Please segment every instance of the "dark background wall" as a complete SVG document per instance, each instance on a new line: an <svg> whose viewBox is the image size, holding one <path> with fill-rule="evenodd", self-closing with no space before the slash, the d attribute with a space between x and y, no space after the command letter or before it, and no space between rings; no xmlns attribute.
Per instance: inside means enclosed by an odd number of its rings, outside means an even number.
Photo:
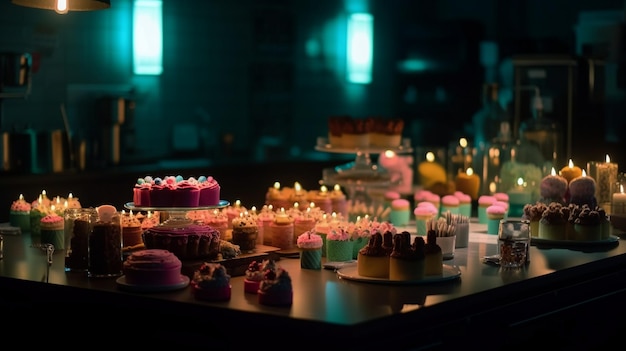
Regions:
<svg viewBox="0 0 626 351"><path fill-rule="evenodd" d="M33 53L35 60L31 94L25 99L2 99L2 129L12 131L32 128L39 133L63 128L60 105L66 108L73 138L87 140L89 168L108 166L101 153L101 119L98 115L97 101L104 97L127 97L136 103L132 124L127 122L121 164L134 164L181 157L217 161L257 161L299 159L331 159L335 156L313 151L317 136L326 136L328 115L347 114L358 116L397 116L406 119L405 135L416 145L447 145L449 140L465 133L465 125L480 106L480 91L486 75L480 62L480 42L486 40L498 43L500 59L520 54L555 54L576 55L576 26L583 12L599 10L623 11L623 2L614 0L578 1L544 1L448 0L444 1L374 0L361 2L375 17L375 61L372 84L367 86L350 85L345 80L340 27L345 14L353 2L301 0L174 1L164 0L164 73L156 77L132 75L131 0L113 0L110 10L59 15L54 12L20 7L5 0L0 3L0 51L21 51ZM438 67L415 74L404 74L397 70L398 62L416 53L438 63ZM182 132L182 139L200 137L197 147L177 153L174 130L190 125L195 133ZM599 146L601 156L614 144L598 134L591 144ZM622 99L623 91L616 90L613 100ZM307 53L308 44L320 48Z"/></svg>

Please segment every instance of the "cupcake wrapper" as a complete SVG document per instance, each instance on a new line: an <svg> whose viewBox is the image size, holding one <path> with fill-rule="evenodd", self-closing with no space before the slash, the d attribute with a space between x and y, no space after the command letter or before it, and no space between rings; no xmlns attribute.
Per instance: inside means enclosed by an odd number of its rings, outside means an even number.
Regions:
<svg viewBox="0 0 626 351"><path fill-rule="evenodd" d="M352 260L353 250L353 241L347 240L348 241L327 240L327 261L334 262L348 261Z"/></svg>
<svg viewBox="0 0 626 351"><path fill-rule="evenodd" d="M321 261L322 253L321 248L317 249L301 249L300 256L300 260L301 268L305 269L309 269L320 270L321 268Z"/></svg>

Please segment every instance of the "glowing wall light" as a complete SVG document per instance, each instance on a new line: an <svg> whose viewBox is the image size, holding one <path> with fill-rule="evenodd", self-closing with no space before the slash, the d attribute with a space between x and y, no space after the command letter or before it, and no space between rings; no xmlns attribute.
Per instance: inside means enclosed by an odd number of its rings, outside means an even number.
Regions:
<svg viewBox="0 0 626 351"><path fill-rule="evenodd" d="M373 57L373 15L366 13L354 13L349 16L347 28L347 80L352 83L365 84L371 83L372 77L371 77Z"/></svg>
<svg viewBox="0 0 626 351"><path fill-rule="evenodd" d="M160 75L163 69L162 64L163 49L162 46L162 0L135 0L133 10L133 70L135 74L142 75Z"/></svg>

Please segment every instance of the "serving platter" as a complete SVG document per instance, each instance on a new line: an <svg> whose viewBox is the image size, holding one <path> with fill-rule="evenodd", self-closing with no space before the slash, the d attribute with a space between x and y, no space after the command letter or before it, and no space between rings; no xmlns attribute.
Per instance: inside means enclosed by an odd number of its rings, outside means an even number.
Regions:
<svg viewBox="0 0 626 351"><path fill-rule="evenodd" d="M608 238L600 240L589 241L571 240L554 240L535 237L531 237L531 245L551 246L556 247L579 247L600 246L612 244L617 242L620 240L618 236L610 235Z"/></svg>
<svg viewBox="0 0 626 351"><path fill-rule="evenodd" d="M347 265L342 267L337 270L337 274L340 279L343 279L361 282L381 284L408 285L416 285L429 284L443 282L457 279L461 276L461 272L458 267L444 264L443 267L443 271L441 275L436 275L426 276L422 279L416 280L394 280L383 278L365 277L358 274L357 265Z"/></svg>
<svg viewBox="0 0 626 351"><path fill-rule="evenodd" d="M127 283L125 275L124 275L116 279L116 282L119 288L122 290L134 292L160 292L178 290L187 287L190 281L189 276L181 275L179 283L171 285L139 285L131 284Z"/></svg>
<svg viewBox="0 0 626 351"><path fill-rule="evenodd" d="M188 207L153 207L135 206L133 202L128 202L123 206L127 209L134 211L167 211L178 212L199 210L216 209L223 208L229 206L230 202L226 200L220 200L217 205L210 206Z"/></svg>

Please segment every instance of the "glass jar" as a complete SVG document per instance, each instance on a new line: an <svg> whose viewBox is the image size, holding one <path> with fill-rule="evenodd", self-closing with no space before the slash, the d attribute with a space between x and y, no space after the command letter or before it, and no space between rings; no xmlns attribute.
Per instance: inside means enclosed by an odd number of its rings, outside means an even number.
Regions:
<svg viewBox="0 0 626 351"><path fill-rule="evenodd" d="M88 268L88 242L90 233L97 218L97 212L95 208L69 208L64 211L64 237L66 247L65 254L65 271L80 271L85 272Z"/></svg>
<svg viewBox="0 0 626 351"><path fill-rule="evenodd" d="M88 277L109 277L122 275L122 268L123 260L122 249L123 245L122 236L122 228L121 217L114 206L108 205L102 205L97 208L98 217L92 228L88 243L89 250L88 255Z"/></svg>

